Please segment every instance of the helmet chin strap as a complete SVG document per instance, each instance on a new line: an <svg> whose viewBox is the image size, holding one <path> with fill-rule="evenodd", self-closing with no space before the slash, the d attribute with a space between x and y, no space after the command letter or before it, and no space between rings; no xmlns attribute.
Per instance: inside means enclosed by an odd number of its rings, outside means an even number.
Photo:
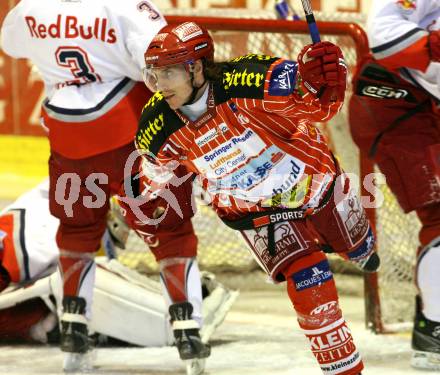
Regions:
<svg viewBox="0 0 440 375"><path fill-rule="evenodd" d="M194 73L193 68L194 70L194 66L192 63L189 67L189 73L191 78L191 82L192 90L191 94L187 101L183 104L184 106L187 105L193 104L197 95L197 94L201 88L205 85L206 81L205 79L199 87L195 86L194 81Z"/></svg>

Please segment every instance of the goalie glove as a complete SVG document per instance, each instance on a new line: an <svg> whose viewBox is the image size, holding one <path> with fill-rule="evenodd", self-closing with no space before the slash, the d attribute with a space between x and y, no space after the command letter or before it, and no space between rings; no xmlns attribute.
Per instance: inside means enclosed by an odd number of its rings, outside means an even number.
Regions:
<svg viewBox="0 0 440 375"><path fill-rule="evenodd" d="M436 62L440 62L440 30L431 31L428 37L428 45L431 61Z"/></svg>
<svg viewBox="0 0 440 375"><path fill-rule="evenodd" d="M319 99L322 105L328 105L335 102L343 102L345 95L346 85L347 69L341 49L337 46L330 42L322 42L308 45L303 48L298 57L298 69L304 85L309 92Z"/></svg>

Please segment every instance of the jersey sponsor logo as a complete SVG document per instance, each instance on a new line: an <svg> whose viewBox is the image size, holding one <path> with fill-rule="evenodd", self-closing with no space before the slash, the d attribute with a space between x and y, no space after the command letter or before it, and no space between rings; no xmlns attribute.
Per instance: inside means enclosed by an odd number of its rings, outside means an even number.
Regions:
<svg viewBox="0 0 440 375"><path fill-rule="evenodd" d="M202 30L198 25L193 22L187 22L173 29L173 33L182 41L185 42L198 36L203 34Z"/></svg>
<svg viewBox="0 0 440 375"><path fill-rule="evenodd" d="M241 125L245 125L249 123L250 122L249 118L244 115L241 113L240 113L236 115L238 121Z"/></svg>
<svg viewBox="0 0 440 375"><path fill-rule="evenodd" d="M230 102L228 105L237 119L237 120L240 124L245 125L249 123L250 121L248 117L243 114L239 112L237 105L233 102Z"/></svg>
<svg viewBox="0 0 440 375"><path fill-rule="evenodd" d="M271 146L259 155L254 157L248 158L244 161L242 166L237 168L227 163L222 165L224 169L216 172L218 173L214 176L206 174L209 180L208 191L215 193L223 193L232 195L237 198L251 200L260 203L268 198L273 196L273 189L277 187L282 183L288 182L288 186L293 185L302 178L305 166L303 162L286 153L275 146ZM288 176L286 180L286 173ZM268 181L269 176L271 177Z"/></svg>
<svg viewBox="0 0 440 375"><path fill-rule="evenodd" d="M232 87L249 87L247 88L255 87L260 88L264 83L265 78L264 74L259 73L249 72L246 68L242 71L235 69L231 72L223 72L223 79L224 89L228 90Z"/></svg>
<svg viewBox="0 0 440 375"><path fill-rule="evenodd" d="M337 321L333 321L324 326L320 329L315 331L304 331L311 345L312 351L320 364L322 371L327 374L341 373L345 370L352 369L356 364L360 362L360 356L354 344L351 332L343 318Z"/></svg>
<svg viewBox="0 0 440 375"><path fill-rule="evenodd" d="M214 139L220 134L222 134L229 130L228 127L225 123L221 123L218 127L213 128L209 130L204 134L202 136L195 139L197 146L201 147L208 143L210 141Z"/></svg>
<svg viewBox="0 0 440 375"><path fill-rule="evenodd" d="M139 129L136 138L136 143L138 148L143 150L148 151L153 139L163 128L165 124L164 121L164 114L162 113L157 116L157 117L150 121L149 120L147 124L143 124L143 127Z"/></svg>
<svg viewBox="0 0 440 375"><path fill-rule="evenodd" d="M253 247L260 258L266 265L273 263L286 256L292 254L299 252L305 248L290 225L285 223L276 226L274 231L276 256L274 258L268 251L268 242L267 229L262 229L255 231L255 235L253 237Z"/></svg>
<svg viewBox="0 0 440 375"><path fill-rule="evenodd" d="M319 363L323 363L324 360L328 358L328 359L333 361L339 357L340 359L342 352L351 350L355 352L348 357L349 358L344 357L339 360L338 361L327 366L321 364L321 368L324 373L333 374L337 371L340 373L342 369L350 369L360 362L360 354L356 350L354 343L351 341L342 347L327 352L319 353L315 354L317 359Z"/></svg>
<svg viewBox="0 0 440 375"><path fill-rule="evenodd" d="M158 92L151 97L145 105L143 109L143 111L148 108L153 107L160 101L164 99L164 96Z"/></svg>
<svg viewBox="0 0 440 375"><path fill-rule="evenodd" d="M311 315L320 315L328 312L338 307L338 302L336 301L330 301L330 302L323 304L317 307L310 312Z"/></svg>
<svg viewBox="0 0 440 375"><path fill-rule="evenodd" d="M271 77L269 83L269 95L278 96L287 96L291 94L294 90L296 84L297 68L298 70L297 63L292 61L283 61L282 63L276 66L272 72Z"/></svg>
<svg viewBox="0 0 440 375"><path fill-rule="evenodd" d="M117 37L115 29L110 27L110 23L107 18L95 18L95 19L92 25L82 25L77 17L68 15L64 16L59 14L54 23L47 24L38 22L35 17L31 16L24 17L32 38L44 39L48 38L59 39L74 39L78 38L87 40L94 39L99 40L111 44L117 43Z"/></svg>
<svg viewBox="0 0 440 375"><path fill-rule="evenodd" d="M357 246L365 237L369 228L368 220L365 212L354 189L351 189L348 193L346 198L337 204L335 208L335 216L347 233L350 247Z"/></svg>
<svg viewBox="0 0 440 375"><path fill-rule="evenodd" d="M299 160L295 159L296 160L290 160L290 165L289 174L287 178L279 185L274 189L272 191L273 195L276 196L283 193L288 191L294 187L298 183L299 177L303 175L305 167L305 164Z"/></svg>
<svg viewBox="0 0 440 375"><path fill-rule="evenodd" d="M245 60L252 60L263 61L267 61L273 58L274 57L266 55L258 54L248 54L246 55L240 56L231 60L231 62L239 62Z"/></svg>
<svg viewBox="0 0 440 375"><path fill-rule="evenodd" d="M245 164L245 162L251 158L260 154L266 146L260 137L256 133L249 129L246 129L243 133L236 137L230 138L232 139L221 144L202 157L192 160L200 173L206 174L209 178L214 177L220 177ZM226 132L228 127L222 127L222 131Z"/></svg>
<svg viewBox="0 0 440 375"><path fill-rule="evenodd" d="M284 192L282 188L273 189L274 195L270 198L262 203L262 207L270 207L293 208L297 208L303 205L306 196L309 191L312 179L312 176L304 176L298 183L294 183L292 188ZM289 180L293 178L292 173L288 180L289 183L294 182Z"/></svg>
<svg viewBox="0 0 440 375"><path fill-rule="evenodd" d="M327 260L323 260L309 268L303 269L303 270L293 274L292 277L295 287L297 291L301 291L310 288L328 281L333 279L333 276L330 270L329 264Z"/></svg>
<svg viewBox="0 0 440 375"><path fill-rule="evenodd" d="M207 162L211 162L219 157L224 155L230 152L234 152L237 148L245 146L246 150L253 151L254 156L256 152L260 152L265 145L263 141L259 138L253 130L248 129L240 135L236 137L232 137L230 141L224 143L218 147L208 154L204 155L203 159Z"/></svg>
<svg viewBox="0 0 440 375"><path fill-rule="evenodd" d="M218 185L222 188L229 189L238 189L242 191L251 189L265 180L268 176L270 171L282 161L286 158L286 153L283 152L276 147L272 146L266 150L259 156L252 160L245 166L232 174L223 180L218 181Z"/></svg>
<svg viewBox="0 0 440 375"><path fill-rule="evenodd" d="M337 329L332 331L325 334L314 336L308 337L311 344L312 350L319 350L319 351L342 345L352 340L351 331L345 324Z"/></svg>
<svg viewBox="0 0 440 375"><path fill-rule="evenodd" d="M230 171L242 164L247 160L246 155L239 149L231 154L221 158L214 163L209 166L214 170L214 174L217 176L221 176L226 174Z"/></svg>

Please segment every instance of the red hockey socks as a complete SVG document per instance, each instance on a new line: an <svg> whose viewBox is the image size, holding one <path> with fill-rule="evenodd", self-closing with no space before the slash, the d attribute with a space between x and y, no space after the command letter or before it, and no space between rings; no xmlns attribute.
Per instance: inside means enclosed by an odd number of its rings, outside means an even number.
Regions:
<svg viewBox="0 0 440 375"><path fill-rule="evenodd" d="M350 331L339 307L336 286L326 256L321 252L315 252L298 259L291 264L284 272L287 282L287 291L297 313L299 324L310 343L312 351L324 374L339 375L358 375L363 368L363 362L355 345Z"/></svg>

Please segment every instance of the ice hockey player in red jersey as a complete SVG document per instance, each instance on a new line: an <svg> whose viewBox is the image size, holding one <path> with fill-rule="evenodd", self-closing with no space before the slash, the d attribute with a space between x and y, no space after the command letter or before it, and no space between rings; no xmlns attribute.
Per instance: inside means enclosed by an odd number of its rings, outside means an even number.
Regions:
<svg viewBox="0 0 440 375"><path fill-rule="evenodd" d="M64 282L64 315L61 319L61 348L65 353L65 370L76 370L89 351L87 332L92 313L92 295L95 272L94 254L99 248L105 229L110 196L119 192L124 176L124 165L131 152L136 152L133 141L142 107L151 94L142 82L141 72L144 62L145 46L167 22L157 9L149 0L84 0L80 1L48 0L43 1L21 0L5 17L1 32L2 51L15 58L28 58L38 69L44 82L46 98L42 106L43 124L47 131L51 150L49 165L50 186L49 201L51 214L61 221L56 236ZM187 288L187 282L198 282L199 286L193 307L195 317L201 317L197 304L201 305L201 291L196 260L192 257L166 267L164 273L168 275L177 272L177 287L184 291L197 289ZM150 235L161 231L159 247L179 243L179 250L195 254L197 242L189 218L180 231L173 225L171 234L163 235L169 228L150 227ZM155 201L148 205L155 212Z"/></svg>
<svg viewBox="0 0 440 375"><path fill-rule="evenodd" d="M296 62L276 57L252 54L238 57L228 62L213 63L213 42L207 31L195 23L189 22L176 26L168 26L162 29L146 50L144 76L148 88L157 92L144 107L136 139L137 148L143 156L142 193L144 197L162 195L182 181L172 173L183 165L198 177L214 208L225 224L241 232L261 267L277 282L287 281L287 291L297 313L299 323L310 343L311 349L324 373L356 375L362 371L363 363L340 309L334 280L324 251L333 251L354 262L365 271L375 271L379 263L377 255L373 250L374 238L364 211L353 188L329 150L325 140L311 121L328 121L341 107L346 87L346 68L340 49L331 43L325 42L304 47Z"/></svg>
<svg viewBox="0 0 440 375"><path fill-rule="evenodd" d="M415 212L422 224L419 234L420 245L417 252L416 281L419 291L416 302L416 313L412 341L413 353L412 366L440 371L440 275L438 271L440 264L440 88L440 2L432 0L399 1L395 0L376 0L373 5L368 24L368 33L372 56L368 56L360 65L354 78L354 93L350 101L350 125L353 138L363 153L374 160L386 177L388 185L396 197L404 212Z"/></svg>

